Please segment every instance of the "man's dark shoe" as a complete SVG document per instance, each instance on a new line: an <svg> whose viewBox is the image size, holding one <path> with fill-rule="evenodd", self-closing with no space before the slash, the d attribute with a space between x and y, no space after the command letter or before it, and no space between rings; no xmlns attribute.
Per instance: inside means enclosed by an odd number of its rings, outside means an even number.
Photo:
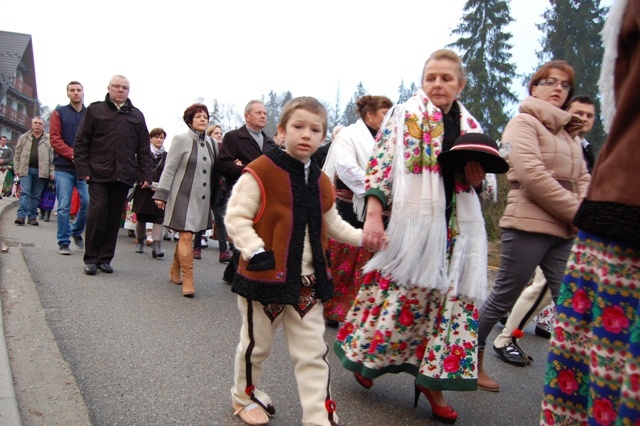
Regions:
<svg viewBox="0 0 640 426"><path fill-rule="evenodd" d="M39 226L39 224L37 220L38 219L32 218L34 219L29 218L31 219L28 219L27 223L30 225L37 226Z"/></svg>
<svg viewBox="0 0 640 426"><path fill-rule="evenodd" d="M534 330L536 335L543 338L550 339L551 335L551 332L550 332L547 324L539 323L537 323L535 328Z"/></svg>
<svg viewBox="0 0 640 426"><path fill-rule="evenodd" d="M325 325L330 328L338 328L339 326L339 321L327 319L325 319Z"/></svg>
<svg viewBox="0 0 640 426"><path fill-rule="evenodd" d="M95 275L97 271L97 265L93 264L85 264L84 269L85 274L90 275Z"/></svg>
<svg viewBox="0 0 640 426"><path fill-rule="evenodd" d="M114 271L109 263L101 263L103 264L99 264L98 267L100 270L101 271L107 273L111 273Z"/></svg>
<svg viewBox="0 0 640 426"><path fill-rule="evenodd" d="M59 247L59 253L62 255L70 255L71 253L69 247L69 245L64 244Z"/></svg>
<svg viewBox="0 0 640 426"><path fill-rule="evenodd" d="M18 217L18 219L17 217L14 223L17 225L24 225L25 223L25 218Z"/></svg>
<svg viewBox="0 0 640 426"><path fill-rule="evenodd" d="M78 235L79 236L72 236L74 243L79 249L84 249L85 245L82 236Z"/></svg>

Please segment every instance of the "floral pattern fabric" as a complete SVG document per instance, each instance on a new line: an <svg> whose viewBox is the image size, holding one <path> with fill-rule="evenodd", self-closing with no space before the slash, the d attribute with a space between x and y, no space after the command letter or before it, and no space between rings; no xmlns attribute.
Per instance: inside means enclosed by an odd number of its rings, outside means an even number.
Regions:
<svg viewBox="0 0 640 426"><path fill-rule="evenodd" d="M418 282L414 285L396 277L382 266L386 261L374 262L379 253L368 264L362 284L343 325L339 328L334 350L344 367L371 380L386 373L406 372L416 377L416 383L427 388L445 390L477 390L477 331L478 309L475 297L461 296L460 290L475 294L468 283L462 287L460 275L446 273L451 280L431 277L429 282ZM392 186L407 189L408 197L418 194L420 206L432 206L421 210L411 210L411 203L402 204L396 197L389 228L404 220L406 234L442 233L445 244L418 251L404 243L385 254L391 263L400 257L406 265L416 263L423 273L430 267L436 271L449 270L451 258L443 255L445 250L451 254L459 236L457 224L459 210L454 205L449 226L445 223L444 185L436 155L441 153L444 130L441 111L432 105L421 90L401 111L396 111L378 133L366 174L367 193L383 198L389 206L393 204ZM467 223L476 221L480 231L464 242L487 248L478 198L472 188L457 177L453 201L464 205ZM479 277L486 276L486 255L476 262L469 262L471 251L458 254L458 260L467 266L467 272L473 272L475 287L482 281ZM461 131L480 131L479 125L461 105ZM430 213L435 209L440 209L435 216Z"/></svg>
<svg viewBox="0 0 640 426"><path fill-rule="evenodd" d="M553 324L556 314L556 309L555 304L552 302L547 305L534 316L532 320L533 321L540 324L549 324L547 325Z"/></svg>
<svg viewBox="0 0 640 426"><path fill-rule="evenodd" d="M408 288L384 278L378 271L367 274L345 322L339 330L334 348L343 365L350 370L372 379L384 374L405 372L414 375L418 384L433 389L476 390L477 346L477 330L478 308L472 301L460 298L451 293L443 294L439 291L418 287Z"/></svg>
<svg viewBox="0 0 640 426"><path fill-rule="evenodd" d="M344 322L348 312L358 292L363 278L362 268L371 258L373 254L365 249L360 247L356 247L330 239L328 247L330 254L331 271L332 271L334 286L334 297L324 303L324 318L328 320L332 320L340 322Z"/></svg>
<svg viewBox="0 0 640 426"><path fill-rule="evenodd" d="M574 245L568 263L557 306L557 314L549 351L541 418L541 425L640 425L640 247L604 239L581 231Z"/></svg>

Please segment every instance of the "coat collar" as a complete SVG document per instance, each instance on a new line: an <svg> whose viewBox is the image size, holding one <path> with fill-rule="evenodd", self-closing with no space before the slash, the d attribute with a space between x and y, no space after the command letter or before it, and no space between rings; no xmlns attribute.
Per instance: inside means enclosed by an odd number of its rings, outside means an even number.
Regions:
<svg viewBox="0 0 640 426"><path fill-rule="evenodd" d="M545 101L529 96L523 100L519 108L519 112L528 114L533 116L537 119L549 130L555 135L567 125L573 115L561 109L556 107Z"/></svg>

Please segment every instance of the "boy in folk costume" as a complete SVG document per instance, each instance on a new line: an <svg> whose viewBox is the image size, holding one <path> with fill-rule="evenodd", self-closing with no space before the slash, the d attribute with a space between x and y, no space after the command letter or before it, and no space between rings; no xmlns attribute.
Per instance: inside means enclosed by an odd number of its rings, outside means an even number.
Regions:
<svg viewBox="0 0 640 426"><path fill-rule="evenodd" d="M326 136L327 111L315 98L301 97L290 101L284 108L277 130L285 134L285 150L274 148L248 165L243 176L236 183L229 202L225 221L228 232L242 255L232 289L237 295L243 322L235 362L234 385L231 391L234 410L245 423L253 425L267 424L275 409L268 395L258 389L263 363L271 352L275 330L282 324L291 356L295 364L296 379L303 410L302 425L336 425L338 421L329 386L329 367L325 358L328 352L324 339L323 303L333 296L332 282L325 255L328 237L356 246L361 245L362 232L341 219L336 210L331 182L311 158Z"/></svg>

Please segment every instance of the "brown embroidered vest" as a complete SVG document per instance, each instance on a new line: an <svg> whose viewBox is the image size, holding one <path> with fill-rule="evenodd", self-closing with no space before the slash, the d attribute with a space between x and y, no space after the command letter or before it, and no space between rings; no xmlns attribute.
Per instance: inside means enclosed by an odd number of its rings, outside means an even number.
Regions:
<svg viewBox="0 0 640 426"><path fill-rule="evenodd" d="M333 284L325 255L327 248L328 237L323 215L330 209L334 202L333 188L330 181L314 160L310 167L308 181L305 182L305 165L282 150L274 148L248 165L245 170L255 177L260 187L262 202L254 221L254 227L257 233L265 243L265 252L254 256L249 262L240 259L238 270L231 290L248 299L258 301L264 304L277 303L296 305L299 301L301 282L302 260L307 226L311 244L316 281L316 294L323 302L333 297Z"/></svg>

